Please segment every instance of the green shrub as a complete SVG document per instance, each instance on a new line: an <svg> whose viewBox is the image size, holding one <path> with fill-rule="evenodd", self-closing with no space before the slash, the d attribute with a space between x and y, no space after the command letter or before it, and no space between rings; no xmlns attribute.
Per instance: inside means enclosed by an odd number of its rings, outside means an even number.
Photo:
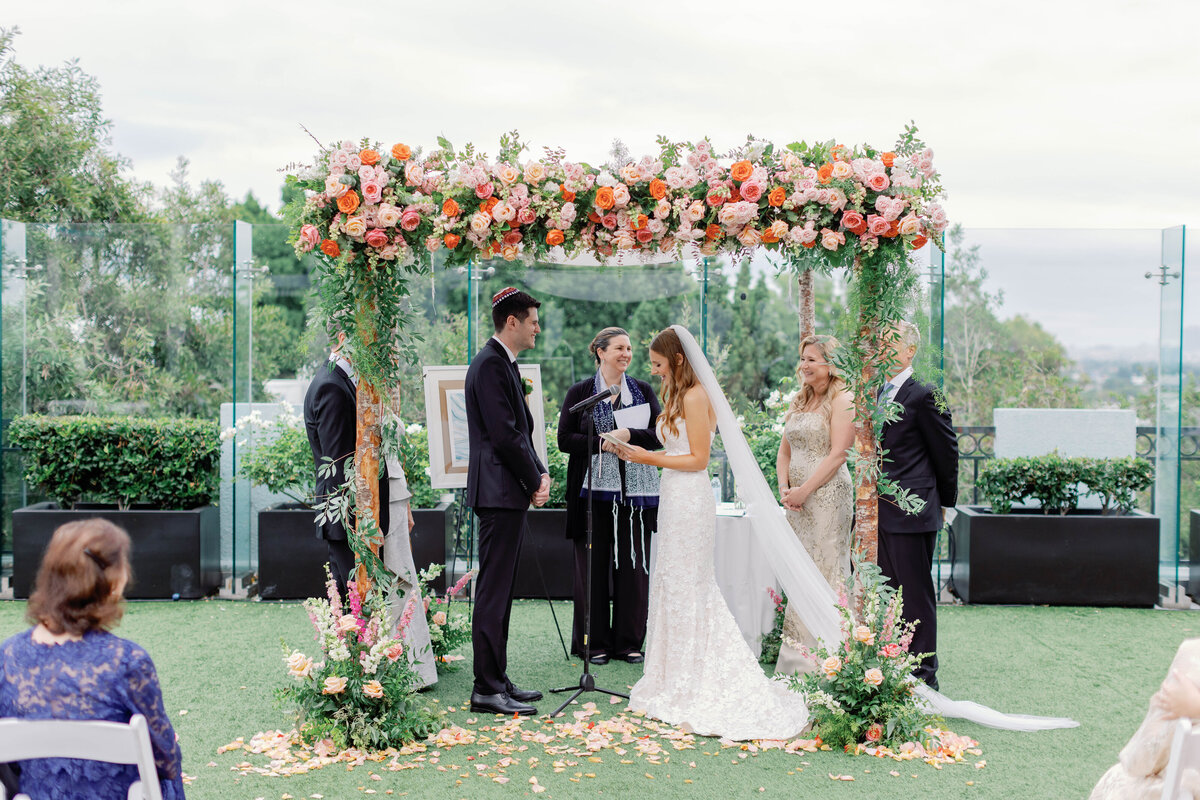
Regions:
<svg viewBox="0 0 1200 800"><path fill-rule="evenodd" d="M8 442L24 451L25 479L66 509L83 500L115 503L122 509L139 502L157 509L188 509L212 503L218 486L218 423L191 419L147 419L124 416L79 416L47 417L32 415L16 418L8 428Z"/></svg>
<svg viewBox="0 0 1200 800"><path fill-rule="evenodd" d="M996 513L1010 513L1013 506L1029 498L1039 501L1045 514L1055 511L1063 515L1077 507L1081 493L1094 493L1100 495L1103 514L1127 512L1133 509L1136 492L1146 489L1153 480L1153 467L1147 460L1137 458L1101 459L1080 457L1066 458L1056 452L1045 456L989 460L982 465L977 483L978 490Z"/></svg>

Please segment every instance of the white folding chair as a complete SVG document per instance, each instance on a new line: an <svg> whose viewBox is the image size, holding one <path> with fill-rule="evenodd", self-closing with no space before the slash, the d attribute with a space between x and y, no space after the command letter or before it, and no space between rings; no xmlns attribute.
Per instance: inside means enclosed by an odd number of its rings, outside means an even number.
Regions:
<svg viewBox="0 0 1200 800"><path fill-rule="evenodd" d="M1179 794L1185 769L1200 769L1200 728L1194 728L1190 720L1182 719L1177 722L1167 765L1164 772L1163 792L1160 800L1177 800Z"/></svg>
<svg viewBox="0 0 1200 800"><path fill-rule="evenodd" d="M128 800L163 800L145 716L133 715L128 724L100 721L0 719L0 758L7 762L43 758L63 758L84 759L137 766L140 778L129 787ZM18 795L12 800L30 800L24 793ZM0 786L0 800L6 800L4 789Z"/></svg>

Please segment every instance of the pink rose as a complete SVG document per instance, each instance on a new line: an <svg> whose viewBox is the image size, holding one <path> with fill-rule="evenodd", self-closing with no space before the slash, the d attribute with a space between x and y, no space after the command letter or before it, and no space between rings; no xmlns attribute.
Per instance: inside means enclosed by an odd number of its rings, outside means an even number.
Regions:
<svg viewBox="0 0 1200 800"><path fill-rule="evenodd" d="M865 227L865 221L862 215L855 211L848 211L843 213L841 220L842 227L853 232L860 233Z"/></svg>
<svg viewBox="0 0 1200 800"><path fill-rule="evenodd" d="M421 220L418 212L410 208L404 211L400 220L400 226L406 231L414 231L419 225Z"/></svg>
<svg viewBox="0 0 1200 800"><path fill-rule="evenodd" d="M431 234L425 238L424 245L429 252L434 253L442 247L443 242L442 237L436 234Z"/></svg>
<svg viewBox="0 0 1200 800"><path fill-rule="evenodd" d="M365 202L372 204L379 203L381 199L382 187L378 181L371 180L364 183L361 186Z"/></svg>
<svg viewBox="0 0 1200 800"><path fill-rule="evenodd" d="M617 226L617 218L616 214L610 212L601 218L601 223L607 230L615 230Z"/></svg>
<svg viewBox="0 0 1200 800"><path fill-rule="evenodd" d="M868 231L871 235L878 236L887 233L890 227L890 223L880 215L868 215L867 220Z"/></svg>
<svg viewBox="0 0 1200 800"><path fill-rule="evenodd" d="M387 245L389 240L387 235L382 229L374 228L369 231L366 235L366 243L371 247L381 248Z"/></svg>
<svg viewBox="0 0 1200 800"><path fill-rule="evenodd" d="M531 224L536 219L536 215L533 209L529 207L525 207L520 209L517 215L517 220L519 224L526 225Z"/></svg>
<svg viewBox="0 0 1200 800"><path fill-rule="evenodd" d="M869 727L865 734L865 741L874 743L881 740L883 732L882 724L876 723Z"/></svg>
<svg viewBox="0 0 1200 800"><path fill-rule="evenodd" d="M888 658L893 658L899 655L903 651L899 644L893 643L889 643L882 648L880 652L881 656Z"/></svg>
<svg viewBox="0 0 1200 800"><path fill-rule="evenodd" d="M479 183L475 187L475 193L478 198L482 200L485 200L491 197L494 192L494 187L493 183L489 181Z"/></svg>
<svg viewBox="0 0 1200 800"><path fill-rule="evenodd" d="M882 173L874 173L866 177L865 182L868 187L874 191L879 192L883 191L888 188L890 182L886 174Z"/></svg>
<svg viewBox="0 0 1200 800"><path fill-rule="evenodd" d="M384 652L390 662L395 662L403 655L404 651L402 642L397 641Z"/></svg>
<svg viewBox="0 0 1200 800"><path fill-rule="evenodd" d="M332 199L336 199L345 194L348 189L347 185L342 183L335 176L330 176L326 178L325 189L325 193Z"/></svg>
<svg viewBox="0 0 1200 800"><path fill-rule="evenodd" d="M826 228L821 230L821 245L826 249L832 251L836 251L840 245L845 244L845 235L840 232L836 232Z"/></svg>
<svg viewBox="0 0 1200 800"><path fill-rule="evenodd" d="M746 201L756 203L761 197L764 191L764 185L755 181L747 181L741 185L740 190L741 197Z"/></svg>
<svg viewBox="0 0 1200 800"><path fill-rule="evenodd" d="M648 228L643 228L637 231L636 236L637 240L642 243L647 243L653 240L655 234Z"/></svg>
<svg viewBox="0 0 1200 800"><path fill-rule="evenodd" d="M568 202L563 204L561 209L559 215L565 226L568 225L575 220L577 213L574 203Z"/></svg>
<svg viewBox="0 0 1200 800"><path fill-rule="evenodd" d="M306 224L300 229L299 240L301 244L301 249L306 252L312 250L320 240L319 230L313 224Z"/></svg>

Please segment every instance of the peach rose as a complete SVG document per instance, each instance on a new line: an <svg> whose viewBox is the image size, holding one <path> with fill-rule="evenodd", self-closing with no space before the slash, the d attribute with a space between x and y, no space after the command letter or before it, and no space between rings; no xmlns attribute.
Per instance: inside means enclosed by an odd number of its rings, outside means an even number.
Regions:
<svg viewBox="0 0 1200 800"><path fill-rule="evenodd" d="M836 251L840 245L845 244L845 235L840 232L836 232L826 228L821 230L821 245L826 249L832 251Z"/></svg>
<svg viewBox="0 0 1200 800"><path fill-rule="evenodd" d="M325 187L325 193L331 199L340 199L348 190L348 185L341 183L337 176L330 175L326 178Z"/></svg>
<svg viewBox="0 0 1200 800"><path fill-rule="evenodd" d="M351 614L345 614L340 617L337 622L337 627L339 631L343 633L355 630L358 628L358 623L356 618Z"/></svg>
<svg viewBox="0 0 1200 800"><path fill-rule="evenodd" d="M401 143L396 143L391 149L392 156L398 160L403 161L409 159L412 154L411 148L405 144Z"/></svg>
<svg viewBox="0 0 1200 800"><path fill-rule="evenodd" d="M773 236L776 240L780 239L787 235L789 228L786 221L780 219L773 222L770 227L770 230Z"/></svg>
<svg viewBox="0 0 1200 800"><path fill-rule="evenodd" d="M860 235L866 231L866 224L865 220L861 214L855 211L848 211L843 213L841 219L841 223L844 228L858 235Z"/></svg>
<svg viewBox="0 0 1200 800"><path fill-rule="evenodd" d="M502 258L507 261L513 261L517 259L519 255L519 251L516 245L507 245L502 248L501 253Z"/></svg>
<svg viewBox="0 0 1200 800"><path fill-rule="evenodd" d="M554 246L561 245L564 241L564 236L563 231L556 229L552 229L547 232L546 241L547 245Z"/></svg>
<svg viewBox="0 0 1200 800"><path fill-rule="evenodd" d="M760 232L751 226L747 225L738 233L736 237L741 244L746 247L753 247L757 245L761 242L761 236Z"/></svg>
<svg viewBox="0 0 1200 800"><path fill-rule="evenodd" d="M502 202L495 205L491 210L492 217L501 222L508 222L516 217L516 209L510 204L506 202Z"/></svg>
<svg viewBox="0 0 1200 800"><path fill-rule="evenodd" d="M914 214L907 214L899 222L899 234L906 236L918 233L920 230L920 219Z"/></svg>
<svg viewBox="0 0 1200 800"><path fill-rule="evenodd" d="M362 691L364 695L373 699L382 699L384 696L384 690L382 684L377 680L371 680L364 683L362 687Z"/></svg>
<svg viewBox="0 0 1200 800"><path fill-rule="evenodd" d="M435 234L432 234L425 237L424 241L424 245L430 253L435 253L442 247L442 238Z"/></svg>
<svg viewBox="0 0 1200 800"><path fill-rule="evenodd" d="M401 217L401 210L397 207L389 203L381 203L376 210L376 219L378 224L383 227L394 227L399 221Z"/></svg>
<svg viewBox="0 0 1200 800"><path fill-rule="evenodd" d="M433 623L439 626L445 625L447 621L447 614L443 611L439 611L434 613L433 618Z"/></svg>
<svg viewBox="0 0 1200 800"><path fill-rule="evenodd" d="M402 655L403 657L404 650L402 642L397 641L384 652L390 662L396 662Z"/></svg>
<svg viewBox="0 0 1200 800"><path fill-rule="evenodd" d="M865 740L872 743L880 741L883 733L883 728L881 724L875 723L869 727L865 734Z"/></svg>
<svg viewBox="0 0 1200 800"><path fill-rule="evenodd" d="M705 213L705 208L703 202L697 200L692 202L685 212L688 221L693 222L697 222L701 220Z"/></svg>
<svg viewBox="0 0 1200 800"><path fill-rule="evenodd" d="M330 695L340 694L344 691L347 684L347 678L343 677L331 676L324 679L322 693Z"/></svg>
<svg viewBox="0 0 1200 800"><path fill-rule="evenodd" d="M903 650L899 644L895 643L889 643L880 650L880 655L885 658L894 658L900 655Z"/></svg>
<svg viewBox="0 0 1200 800"><path fill-rule="evenodd" d="M842 666L841 660L835 656L831 656L822 663L821 668L826 677L831 679L837 675Z"/></svg>
<svg viewBox="0 0 1200 800"><path fill-rule="evenodd" d="M294 677L301 679L309 676L313 665L313 659L297 651L290 656L287 661L289 673Z"/></svg>
<svg viewBox="0 0 1200 800"><path fill-rule="evenodd" d="M546 176L545 168L543 164L537 161L531 161L525 165L524 172L524 178L527 183L537 184L544 180Z"/></svg>
<svg viewBox="0 0 1200 800"><path fill-rule="evenodd" d="M863 681L867 684L873 686L879 686L883 681L884 677L882 671L877 668L871 668L865 671Z"/></svg>
<svg viewBox="0 0 1200 800"><path fill-rule="evenodd" d="M853 634L853 638L858 642L869 645L874 643L875 636L871 629L863 624L855 627Z"/></svg>
<svg viewBox="0 0 1200 800"><path fill-rule="evenodd" d="M628 188L625 184L619 183L612 188L613 200L615 206L620 207L627 205L630 199L630 194Z"/></svg>
<svg viewBox="0 0 1200 800"><path fill-rule="evenodd" d="M491 218L489 214L483 211L474 213L470 220L469 226L472 232L478 235L484 234L489 228L491 224Z"/></svg>
<svg viewBox="0 0 1200 800"><path fill-rule="evenodd" d="M496 171L497 176L504 184L512 184L519 178L520 174L517 169L510 164L501 164Z"/></svg>
<svg viewBox="0 0 1200 800"><path fill-rule="evenodd" d="M361 237L366 233L367 227L366 219L360 215L347 218L342 224L342 229L348 235L354 237Z"/></svg>
<svg viewBox="0 0 1200 800"><path fill-rule="evenodd" d="M418 163L413 162L406 165L404 170L405 182L409 185L420 185L424 178L424 168Z"/></svg>
<svg viewBox="0 0 1200 800"><path fill-rule="evenodd" d="M850 177L853 173L853 168L847 161L835 161L832 167L831 176L835 179L845 179Z"/></svg>
<svg viewBox="0 0 1200 800"><path fill-rule="evenodd" d="M365 239L367 244L372 247L381 248L387 245L389 240L386 232L378 228L374 228L367 233Z"/></svg>

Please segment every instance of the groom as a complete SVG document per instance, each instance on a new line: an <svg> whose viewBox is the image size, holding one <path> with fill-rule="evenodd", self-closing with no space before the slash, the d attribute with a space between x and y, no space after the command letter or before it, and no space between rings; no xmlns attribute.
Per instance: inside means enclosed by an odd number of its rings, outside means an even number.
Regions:
<svg viewBox="0 0 1200 800"><path fill-rule="evenodd" d="M882 468L886 476L926 502L919 514L906 514L891 497L880 496L878 511L878 565L892 587L903 590L902 618L905 622L918 621L910 648L911 653L934 653L917 666L913 675L937 690L936 594L931 575L935 543L944 518L944 509L955 506L957 493L958 459L957 439L948 409L940 408L932 386L915 381L911 372L920 337L918 328L909 322L900 322L886 335L895 364L879 398L881 407L887 400L900 405L899 419L884 425L880 442L885 454Z"/></svg>
<svg viewBox="0 0 1200 800"><path fill-rule="evenodd" d="M466 504L473 509L479 521L479 573L476 579L472 635L474 662L474 683L470 706L472 712L511 715L535 715L537 709L528 703L542 699L541 691L518 689L507 676L507 643L515 576L529 505L541 506L549 499L550 483L549 473L536 454L532 437L533 423L516 363L518 353L533 348L540 328L537 310L541 302L511 286L493 296L492 313L495 334L471 361L465 380L465 398L469 443L469 459Z"/></svg>

